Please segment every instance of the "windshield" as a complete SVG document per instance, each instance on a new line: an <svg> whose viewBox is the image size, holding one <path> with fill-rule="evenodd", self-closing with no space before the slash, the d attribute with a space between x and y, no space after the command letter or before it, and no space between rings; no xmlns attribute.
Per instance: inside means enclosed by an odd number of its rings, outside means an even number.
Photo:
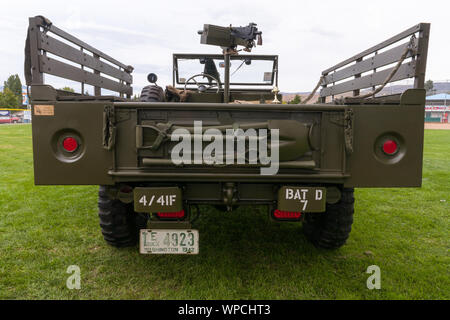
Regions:
<svg viewBox="0 0 450 320"><path fill-rule="evenodd" d="M259 56L241 55L231 57L230 68L230 85L238 85L242 86L249 85L269 86L273 85L275 76L274 72L277 56ZM191 77L198 74L208 74L219 80L223 85L224 81L225 65L223 56L213 55L207 55L203 56L197 55L174 55L174 63L176 67L175 77L178 84L183 84ZM207 84L214 81L206 77L197 77L195 80L200 83ZM193 84L193 81L188 82Z"/></svg>

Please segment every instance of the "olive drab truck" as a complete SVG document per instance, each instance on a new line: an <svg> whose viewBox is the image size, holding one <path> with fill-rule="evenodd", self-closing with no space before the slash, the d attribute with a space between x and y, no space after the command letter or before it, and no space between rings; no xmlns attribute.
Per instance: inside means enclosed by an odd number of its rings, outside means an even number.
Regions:
<svg viewBox="0 0 450 320"><path fill-rule="evenodd" d="M99 185L98 209L102 234L108 244L118 247L138 245L141 253L162 254L198 254L200 234L193 223L201 212L199 205L211 205L226 212L241 206L265 205L269 218L281 223L298 222L305 237L317 246L331 249L343 246L350 234L354 212L354 188L375 187L420 187L422 178L425 91L424 84L430 24L420 23L322 72L316 88L306 100L299 104L283 104L278 81L278 55L260 55L251 53L256 46L262 45L262 33L253 22L244 27L205 25L200 32L200 43L217 47L217 54L189 53L173 53L172 84L159 84L155 72L148 75L149 85L142 89L139 98L133 97L133 67L117 60L55 26L48 18L38 16L30 18L25 49L25 78L31 96L34 175L36 185ZM45 74L79 83L78 94L59 90L44 82ZM379 92L389 83L414 77L414 86L400 94L383 95Z"/></svg>

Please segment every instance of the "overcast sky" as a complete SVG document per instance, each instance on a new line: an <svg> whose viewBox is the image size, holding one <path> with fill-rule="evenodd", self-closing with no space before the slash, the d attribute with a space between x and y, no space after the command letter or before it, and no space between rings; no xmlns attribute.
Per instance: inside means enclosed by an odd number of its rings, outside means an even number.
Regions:
<svg viewBox="0 0 450 320"><path fill-rule="evenodd" d="M401 1L388 0L366 1L327 0L307 1L234 1L230 0L188 1L131 1L83 1L13 1L3 2L0 11L0 38L2 42L0 49L0 84L10 75L18 73L23 82L23 53L29 16L44 15L56 25L122 62L135 66L134 77L135 94L143 86L147 85L146 74L150 72L158 73L159 85L171 84L172 52L192 52L221 53L218 47L200 45L198 31L206 24L242 26L254 21L263 33L264 46L253 49L254 54L279 54L279 88L284 92L311 91L318 80L321 71L420 22L431 22L431 30L426 79L438 80L450 79L450 1L417 0Z"/></svg>

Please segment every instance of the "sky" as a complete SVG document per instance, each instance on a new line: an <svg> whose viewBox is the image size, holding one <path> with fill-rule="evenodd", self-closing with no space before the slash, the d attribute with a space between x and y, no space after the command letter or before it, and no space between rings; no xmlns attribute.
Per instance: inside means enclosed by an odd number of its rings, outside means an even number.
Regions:
<svg viewBox="0 0 450 320"><path fill-rule="evenodd" d="M172 83L172 53L220 53L220 47L200 45L200 36L196 33L206 24L243 26L253 21L263 33L263 46L254 48L252 54L279 54L279 87L282 92L300 92L311 91L316 84L322 71L420 22L430 22L431 26L426 78L436 80L450 80L450 61L448 57L450 50L450 1L427 0L391 1L382 0L372 1L330 1L326 0L318 1L233 1L202 0L192 1L116 1L112 0L104 1L40 1L13 1L3 2L0 11L0 38L2 42L0 49L0 84L11 74L18 74L23 81L24 46L29 16L44 15L57 26L125 64L134 66L134 93L138 93L143 86L148 85L146 75L151 72L158 74L158 84L164 86ZM55 81L54 86L65 86L65 81L59 82L49 76L49 81Z"/></svg>

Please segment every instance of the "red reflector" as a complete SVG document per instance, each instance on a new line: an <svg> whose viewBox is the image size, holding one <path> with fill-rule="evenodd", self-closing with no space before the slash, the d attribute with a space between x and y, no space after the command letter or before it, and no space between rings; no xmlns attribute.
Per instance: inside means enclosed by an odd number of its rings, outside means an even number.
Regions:
<svg viewBox="0 0 450 320"><path fill-rule="evenodd" d="M301 217L301 212L295 212L283 211L276 209L274 212L274 217L280 219L297 219Z"/></svg>
<svg viewBox="0 0 450 320"><path fill-rule="evenodd" d="M157 215L160 218L182 218L186 215L185 214L184 210L180 210L182 211L174 212L158 212Z"/></svg>
<svg viewBox="0 0 450 320"><path fill-rule="evenodd" d="M77 140L72 137L68 137L63 140L63 147L66 151L71 152L75 151L78 147L78 143Z"/></svg>
<svg viewBox="0 0 450 320"><path fill-rule="evenodd" d="M394 154L397 150L397 146L398 147L396 142L392 140L386 140L383 144L383 152L389 155L390 155Z"/></svg>

